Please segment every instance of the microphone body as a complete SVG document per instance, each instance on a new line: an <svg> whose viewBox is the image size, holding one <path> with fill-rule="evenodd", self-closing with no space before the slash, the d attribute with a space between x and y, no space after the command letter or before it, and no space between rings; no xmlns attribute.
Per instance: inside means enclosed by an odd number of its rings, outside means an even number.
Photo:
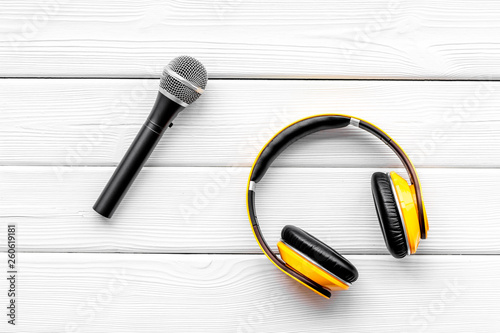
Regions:
<svg viewBox="0 0 500 333"><path fill-rule="evenodd" d="M172 126L172 122L175 118L185 107L180 105L159 92L152 110L139 132L110 179L99 197L93 207L96 212L105 217L111 218L113 214L157 144L168 127Z"/></svg>

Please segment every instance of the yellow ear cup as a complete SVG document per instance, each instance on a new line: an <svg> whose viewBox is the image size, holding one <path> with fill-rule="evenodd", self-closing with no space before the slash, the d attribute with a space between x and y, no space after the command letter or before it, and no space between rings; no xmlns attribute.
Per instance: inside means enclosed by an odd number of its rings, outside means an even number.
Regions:
<svg viewBox="0 0 500 333"><path fill-rule="evenodd" d="M402 216L409 247L410 249L410 253L413 254L416 252L421 238L420 229L417 212L417 208L414 195L414 192L405 179L400 176L395 172L391 172L390 175L394 188L398 203Z"/></svg>
<svg viewBox="0 0 500 333"><path fill-rule="evenodd" d="M307 259L285 243L280 241L277 245L282 259L293 269L317 283L330 290L347 290L350 285L342 281L324 270L314 263Z"/></svg>

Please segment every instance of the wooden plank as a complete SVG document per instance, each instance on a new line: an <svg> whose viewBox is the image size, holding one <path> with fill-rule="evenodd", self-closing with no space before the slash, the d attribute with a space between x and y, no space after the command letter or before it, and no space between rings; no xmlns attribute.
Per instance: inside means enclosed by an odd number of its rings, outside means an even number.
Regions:
<svg viewBox="0 0 500 333"><path fill-rule="evenodd" d="M212 77L379 78L483 79L500 77L500 59L497 55L500 47L500 5L494 1L420 1L416 3L385 0L369 1L363 0L309 1L291 0L257 1L223 0L198 2L110 0L100 1L91 6L85 1L52 0L42 3L31 0L20 6L15 2L5 3L0 14L0 60L2 76L43 76L156 77L159 67L164 66L168 60L180 54L193 54L205 63Z"/></svg>
<svg viewBox="0 0 500 333"><path fill-rule="evenodd" d="M19 248L23 251L62 252L150 252L173 253L261 253L250 229L245 206L245 191L249 168L144 168L113 218L108 220L95 213L91 208L114 169L101 167L55 169L51 167L1 167L0 172L0 220L2 224L17 223L21 234ZM389 171L388 169L296 168L272 168L258 187L257 210L263 231L270 245L277 244L283 225L290 224L300 226L344 253L363 254L368 253L387 254L378 223L371 195L370 178L374 171ZM500 169L420 169L430 224L429 238L419 246L419 254L500 254L500 226L498 222L500 195Z"/></svg>
<svg viewBox="0 0 500 333"><path fill-rule="evenodd" d="M389 256L349 256L360 272L360 277L350 290L336 293L331 301L321 298L281 273L264 256L238 255L192 255L76 254L49 254L27 253L21 255L21 269L19 274L18 319L16 330L34 332L202 332L323 332L344 331L367 332L440 332L452 330L456 332L491 332L496 330L500 323L498 314L500 310L498 280L500 261L499 256L418 256L399 261ZM9 328L3 319L0 324L3 332ZM3 290L5 279L0 279Z"/></svg>
<svg viewBox="0 0 500 333"><path fill-rule="evenodd" d="M256 81L212 80L205 95L176 119L174 127L168 131L148 162L149 166L250 166L263 144L281 128L296 120L309 115L325 113L345 113L364 118L383 128L403 146L418 167L500 167L500 112L500 83L490 82L287 81ZM2 165L116 165L123 155L149 113L157 92L158 80L45 80L9 79L0 81L0 134ZM399 162L392 152L375 138L354 128L349 127L341 130L318 133L291 147L276 163L280 166L309 167L399 167Z"/></svg>

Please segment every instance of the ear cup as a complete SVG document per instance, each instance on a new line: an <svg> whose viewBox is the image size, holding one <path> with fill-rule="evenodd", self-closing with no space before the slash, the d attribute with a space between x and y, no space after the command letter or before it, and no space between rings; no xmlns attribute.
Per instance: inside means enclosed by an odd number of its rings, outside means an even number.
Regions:
<svg viewBox="0 0 500 333"><path fill-rule="evenodd" d="M420 227L414 190L414 185L410 186L407 181L395 172L391 172L389 175L391 182L392 188L395 194L395 198L398 204L399 212L402 216L406 238L410 254L415 253L418 247L421 238Z"/></svg>
<svg viewBox="0 0 500 333"><path fill-rule="evenodd" d="M314 262L320 265L324 270L345 281L351 283L357 280L358 276L358 270L349 261L333 249L315 237L301 229L291 225L287 225L282 230L281 236L283 241L309 258Z"/></svg>
<svg viewBox="0 0 500 333"><path fill-rule="evenodd" d="M402 219L399 212L396 199L394 195L389 177L387 174L380 172L375 172L372 176L371 180L372 192L379 221L387 248L392 255L396 258L404 258L408 253L408 247Z"/></svg>

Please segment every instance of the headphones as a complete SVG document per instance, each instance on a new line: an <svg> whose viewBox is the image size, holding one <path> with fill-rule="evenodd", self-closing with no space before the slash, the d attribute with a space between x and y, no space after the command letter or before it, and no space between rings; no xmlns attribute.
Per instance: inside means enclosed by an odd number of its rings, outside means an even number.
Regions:
<svg viewBox="0 0 500 333"><path fill-rule="evenodd" d="M342 128L351 125L362 129L374 135L390 147L402 162L409 176L411 184L394 172L387 173L375 172L371 179L372 192L379 221L387 248L394 258L401 258L415 253L421 239L426 239L429 228L419 180L415 169L409 158L400 146L378 127L360 118L337 114L326 114L308 117L297 121L287 126L271 138L259 153L251 169L247 187L247 210L254 236L265 255L283 272L315 292L330 299L332 290L347 290L358 277L358 271L352 264L335 250L312 235L297 227L288 224L282 229L281 238L277 245L280 257L272 251L263 236L257 219L255 205L255 194L256 184L261 180L272 163L285 149L296 141L308 135L322 130Z"/></svg>

